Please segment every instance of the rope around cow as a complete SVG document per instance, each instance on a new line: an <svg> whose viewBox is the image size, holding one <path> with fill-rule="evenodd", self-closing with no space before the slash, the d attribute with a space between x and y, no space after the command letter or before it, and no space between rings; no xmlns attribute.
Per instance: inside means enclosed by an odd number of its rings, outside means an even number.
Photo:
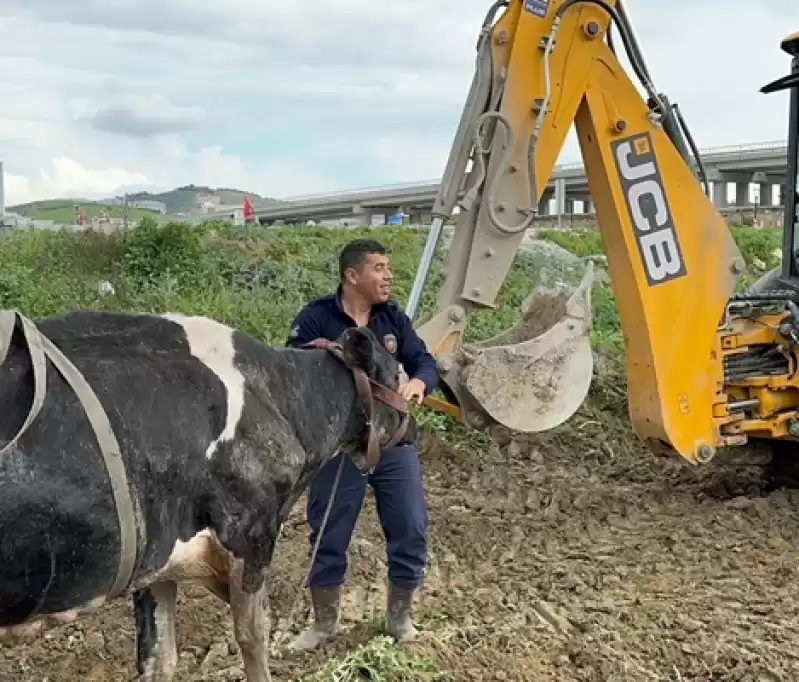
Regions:
<svg viewBox="0 0 799 682"><path fill-rule="evenodd" d="M18 319L29 349L34 377L34 398L27 418L17 434L0 451L1 456L13 447L37 417L43 405L46 393L48 357L75 392L95 433L99 447L107 469L114 497L120 532L120 553L117 574L108 599L114 599L125 591L132 575L137 557L137 525L120 448L105 410L84 376L52 342L40 332L34 323L19 311L15 310L0 310L0 366L4 363L11 345Z"/></svg>

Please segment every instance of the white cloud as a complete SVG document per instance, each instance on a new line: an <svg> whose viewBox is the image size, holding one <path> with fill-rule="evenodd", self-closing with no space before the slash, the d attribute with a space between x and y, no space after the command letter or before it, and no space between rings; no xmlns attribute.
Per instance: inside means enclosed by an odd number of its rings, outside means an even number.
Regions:
<svg viewBox="0 0 799 682"><path fill-rule="evenodd" d="M28 202L48 197L73 198L100 198L112 195L120 187L137 187L146 188L152 184L144 174L137 172L130 172L120 168L87 169L74 159L59 157L52 160L52 164L49 170L42 169L37 176L23 176L10 173L5 174L7 200L9 204Z"/></svg>
<svg viewBox="0 0 799 682"><path fill-rule="evenodd" d="M295 0L190 0L109 2L102 0L4 0L0 5L0 146L5 164L7 200L10 204L36 198L118 193L120 188L140 185L160 189L189 183L239 187L272 197L441 176L472 76L475 42L490 1L466 0L455 7L445 0L330 0L311 7ZM759 95L759 87L788 70L788 58L778 50L779 41L799 22L796 0L764 0L758 4L735 0L673 0L667 9L637 3L629 11L657 87L678 102L700 147L785 138L786 97ZM579 161L579 149L570 134L559 161ZM748 36L731 46L729 36Z"/></svg>
<svg viewBox="0 0 799 682"><path fill-rule="evenodd" d="M441 176L441 172L444 168L449 154L449 142L431 135L425 136L417 133L379 136L370 147L370 154L389 182L433 181Z"/></svg>

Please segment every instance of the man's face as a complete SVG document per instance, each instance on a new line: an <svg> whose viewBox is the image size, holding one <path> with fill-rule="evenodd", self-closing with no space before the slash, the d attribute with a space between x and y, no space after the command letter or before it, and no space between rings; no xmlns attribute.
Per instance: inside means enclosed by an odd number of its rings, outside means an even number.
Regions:
<svg viewBox="0 0 799 682"><path fill-rule="evenodd" d="M358 270L352 269L348 272L348 278L350 283L357 292L372 304L383 303L389 299L391 291L391 283L392 277L387 256L379 254L367 254L364 262Z"/></svg>

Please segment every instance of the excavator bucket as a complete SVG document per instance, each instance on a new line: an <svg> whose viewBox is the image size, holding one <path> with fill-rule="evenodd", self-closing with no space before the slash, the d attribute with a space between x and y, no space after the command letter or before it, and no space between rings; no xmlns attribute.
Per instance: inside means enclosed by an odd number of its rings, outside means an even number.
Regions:
<svg viewBox="0 0 799 682"><path fill-rule="evenodd" d="M593 374L593 355L590 338L591 326L591 293L593 281L593 263L589 260L578 287L538 285L524 303L521 319L513 328L496 337L474 344L464 344L460 349L463 363L458 382L492 419L510 429L521 432L541 432L556 427L572 416L586 398Z"/></svg>

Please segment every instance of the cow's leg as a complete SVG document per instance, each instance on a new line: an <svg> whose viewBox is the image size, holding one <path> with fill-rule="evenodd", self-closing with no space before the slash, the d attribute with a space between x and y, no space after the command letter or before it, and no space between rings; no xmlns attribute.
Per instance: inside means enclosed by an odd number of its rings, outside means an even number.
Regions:
<svg viewBox="0 0 799 682"><path fill-rule="evenodd" d="M268 588L266 579L262 576L259 587L251 593L247 584L255 582L249 578L245 580L245 571L244 562L240 560L232 560L229 592L231 613L234 625L235 638L240 649L245 671L247 682L271 682L268 664L268 653L270 630L270 618L268 610Z"/></svg>
<svg viewBox="0 0 799 682"><path fill-rule="evenodd" d="M136 642L137 670L143 682L170 682L174 676L178 659L175 636L177 584L171 581L163 581L136 592L133 597L136 628Z"/></svg>

